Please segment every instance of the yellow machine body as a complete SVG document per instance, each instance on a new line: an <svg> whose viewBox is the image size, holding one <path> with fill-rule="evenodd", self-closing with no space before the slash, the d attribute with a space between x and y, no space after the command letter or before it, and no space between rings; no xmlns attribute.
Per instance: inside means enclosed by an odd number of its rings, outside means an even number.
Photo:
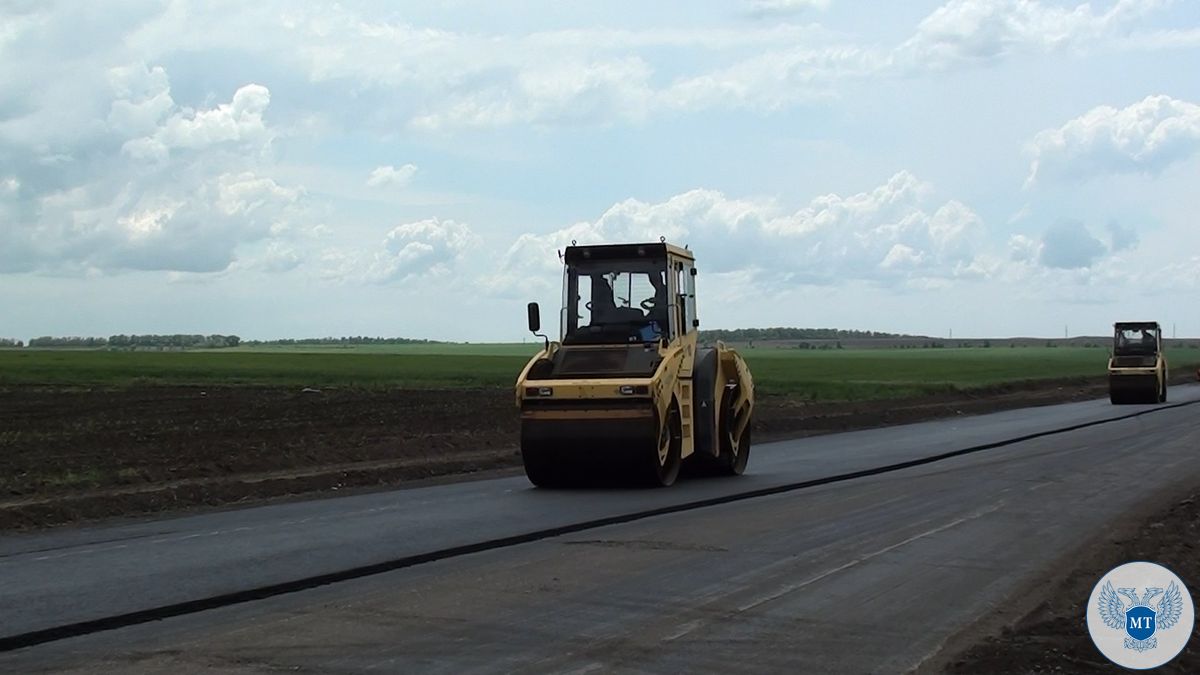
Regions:
<svg viewBox="0 0 1200 675"><path fill-rule="evenodd" d="M515 396L520 413L522 454L527 475L534 484L546 487L563 485L614 470L651 485L672 485L685 461L722 473L737 475L744 471L750 447L750 423L754 400L753 379L741 355L721 342L708 348L699 344L696 312L695 259L688 249L663 242L567 247L564 256L564 294L560 336L531 358L516 380ZM541 312L530 303L530 330L538 333Z"/></svg>

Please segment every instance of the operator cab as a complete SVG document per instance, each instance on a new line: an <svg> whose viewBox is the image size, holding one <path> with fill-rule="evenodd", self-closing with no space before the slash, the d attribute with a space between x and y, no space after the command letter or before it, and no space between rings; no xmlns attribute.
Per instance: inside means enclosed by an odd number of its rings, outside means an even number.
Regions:
<svg viewBox="0 0 1200 675"><path fill-rule="evenodd" d="M697 330L694 259L690 251L664 242L657 243L569 246L562 257L565 266L560 342L551 345L548 337L540 333L540 313L536 303L529 303L529 330L546 341L545 354L530 366L529 377L535 379L651 377L662 361L664 352L684 340L694 341Z"/></svg>
<svg viewBox="0 0 1200 675"><path fill-rule="evenodd" d="M1113 352L1114 356L1156 356L1161 351L1161 328L1157 322L1124 322L1115 324L1115 328Z"/></svg>
<svg viewBox="0 0 1200 675"><path fill-rule="evenodd" d="M565 251L564 291L561 341L563 345L592 345L643 344L669 342L687 333L698 325L695 314L694 262L689 251L664 243L582 246L570 246Z"/></svg>

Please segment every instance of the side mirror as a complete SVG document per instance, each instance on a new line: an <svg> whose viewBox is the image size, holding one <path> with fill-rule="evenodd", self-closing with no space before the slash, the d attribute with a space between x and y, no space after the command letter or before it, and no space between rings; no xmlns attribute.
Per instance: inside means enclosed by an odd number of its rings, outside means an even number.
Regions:
<svg viewBox="0 0 1200 675"><path fill-rule="evenodd" d="M528 323L528 328L531 333L537 334L540 330L540 309L537 302L530 302L527 307Z"/></svg>

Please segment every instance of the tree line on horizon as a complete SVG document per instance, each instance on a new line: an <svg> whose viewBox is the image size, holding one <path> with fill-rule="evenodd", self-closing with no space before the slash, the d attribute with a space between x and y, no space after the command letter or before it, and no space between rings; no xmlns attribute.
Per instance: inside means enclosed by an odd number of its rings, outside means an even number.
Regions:
<svg viewBox="0 0 1200 675"><path fill-rule="evenodd" d="M98 348L121 349L148 348L171 348L175 349L194 348L219 348L236 347L241 343L241 339L235 335L164 334L128 335L121 334L105 337L57 336L43 336L32 338L28 341L28 348ZM0 346L21 346L20 341L6 340L0 342ZM15 344L4 344L9 341Z"/></svg>
<svg viewBox="0 0 1200 675"><path fill-rule="evenodd" d="M282 346L440 344L445 341L396 337L353 336L308 338L284 338L268 340L244 340L235 335L163 334L131 335L120 334L106 337L58 336L41 336L30 339L27 344L31 348L88 348L129 349L144 348L167 349L186 349L193 348L214 349L244 346ZM914 337L887 332L815 328L771 327L767 328L719 329L699 331L699 339L703 341L804 340L825 340ZM0 338L0 347L16 348L26 346L21 340Z"/></svg>
<svg viewBox="0 0 1200 675"><path fill-rule="evenodd" d="M106 337L64 336L41 336L30 339L27 344L20 340L0 337L0 348L34 348L131 349L144 348L167 349L216 349L243 346L341 345L404 344L432 344L438 342L432 340L392 337L373 337L363 336L260 340L243 340L237 335L162 334L130 335L121 334Z"/></svg>
<svg viewBox="0 0 1200 675"><path fill-rule="evenodd" d="M251 346L281 346L304 345L367 345L380 344L384 345L397 344L440 344L442 341L396 337L347 336L346 337L298 338L286 338L262 341L255 340L245 341L241 344Z"/></svg>
<svg viewBox="0 0 1200 675"><path fill-rule="evenodd" d="M764 341L777 340L829 340L852 339L888 339L921 337L915 336L875 331L850 330L826 328L769 327L764 328L720 329L700 330L697 337L702 341L741 341L760 340Z"/></svg>

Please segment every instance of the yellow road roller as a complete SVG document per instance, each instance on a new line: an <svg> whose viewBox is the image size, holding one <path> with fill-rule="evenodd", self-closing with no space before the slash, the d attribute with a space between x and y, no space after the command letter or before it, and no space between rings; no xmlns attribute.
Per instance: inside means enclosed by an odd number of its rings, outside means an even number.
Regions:
<svg viewBox="0 0 1200 675"><path fill-rule="evenodd" d="M537 487L564 487L590 481L603 475L650 486L672 486L684 466L709 474L742 475L750 453L754 389L751 373L741 355L720 341L711 346L699 345L695 259L690 249L665 242L568 246L560 253L564 274L559 341L542 334L539 304L528 303L528 329L545 343L526 365L516 381L516 402L519 409L521 453L526 476Z"/></svg>
<svg viewBox="0 0 1200 675"><path fill-rule="evenodd" d="M1114 341L1108 367L1110 399L1113 404L1136 403L1160 403L1167 401L1167 388L1168 368L1163 348L1161 326L1156 322L1119 322L1114 325Z"/></svg>

